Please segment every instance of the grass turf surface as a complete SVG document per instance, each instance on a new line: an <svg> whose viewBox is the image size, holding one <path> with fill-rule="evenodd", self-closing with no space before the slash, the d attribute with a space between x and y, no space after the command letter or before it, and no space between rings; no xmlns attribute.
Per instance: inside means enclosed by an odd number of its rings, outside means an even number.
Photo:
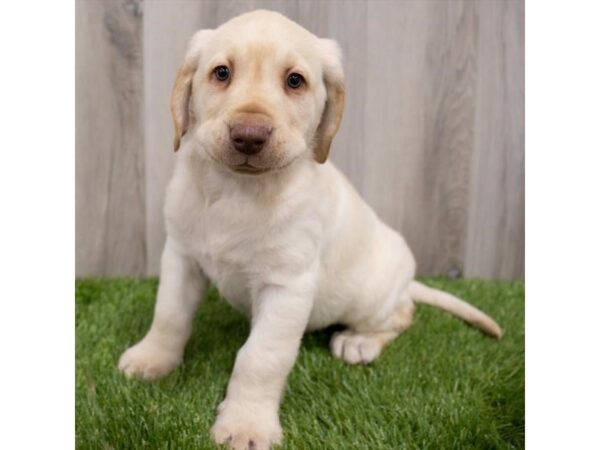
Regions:
<svg viewBox="0 0 600 450"><path fill-rule="evenodd" d="M417 307L413 326L387 347L380 358L369 366L349 366L331 356L328 347L331 329L304 336L299 356L288 382L280 413L286 449L466 449L524 448L524 285L520 282L451 281L439 278L426 278L426 284L452 292L481 308L497 319L506 333L500 341L489 338L447 314L426 306ZM194 332L186 349L184 363L169 376L153 383L127 379L118 372L116 364L121 352L142 338L150 325L158 282L154 279L142 280L118 279L82 279L76 281L76 446L80 449L214 449L209 432L214 420L216 407L223 397L236 354L250 331L247 321L220 299L213 288L196 316Z"/></svg>

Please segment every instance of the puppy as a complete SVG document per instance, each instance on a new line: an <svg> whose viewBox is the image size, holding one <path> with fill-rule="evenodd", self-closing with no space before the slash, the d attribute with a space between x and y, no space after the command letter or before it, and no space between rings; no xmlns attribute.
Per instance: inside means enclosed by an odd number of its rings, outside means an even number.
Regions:
<svg viewBox="0 0 600 450"><path fill-rule="evenodd" d="M161 264L161 276L153 323L147 335L122 355L118 367L126 374L152 379L166 375L180 363L191 329L193 317L211 279L225 299L251 319L251 335L238 353L224 401L220 404L212 433L215 440L236 449L267 449L283 440L278 411L286 378L294 363L303 333L341 323L347 328L331 338L332 355L351 364L373 362L385 346L410 325L415 303L426 303L446 310L493 336L500 337L500 327L485 314L457 298L414 281L415 260L402 237L382 222L328 159L329 147L341 121L344 104L344 78L339 47L334 41L319 38L276 12L256 11L236 17L215 30L201 30L193 36L173 87L171 107L175 131L176 167L167 191L165 210L167 237Z"/></svg>

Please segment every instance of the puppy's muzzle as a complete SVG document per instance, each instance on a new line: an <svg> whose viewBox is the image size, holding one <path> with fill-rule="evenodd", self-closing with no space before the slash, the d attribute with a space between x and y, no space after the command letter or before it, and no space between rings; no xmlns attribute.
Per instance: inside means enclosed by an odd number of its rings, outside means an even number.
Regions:
<svg viewBox="0 0 600 450"><path fill-rule="evenodd" d="M233 147L237 151L246 155L254 155L260 152L266 146L273 128L265 120L259 117L246 117L233 123L230 128L230 140Z"/></svg>

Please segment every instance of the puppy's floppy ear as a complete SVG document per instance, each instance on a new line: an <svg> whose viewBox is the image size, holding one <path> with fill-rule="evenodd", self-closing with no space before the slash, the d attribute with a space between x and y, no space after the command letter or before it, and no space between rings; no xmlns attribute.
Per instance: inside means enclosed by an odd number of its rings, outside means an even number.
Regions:
<svg viewBox="0 0 600 450"><path fill-rule="evenodd" d="M314 151L315 160L320 163L324 163L327 159L332 141L340 125L343 113L345 94L345 81L341 58L341 51L338 44L334 40L326 39L320 39L320 44L322 49L323 61L323 76L327 94L326 104L317 130Z"/></svg>
<svg viewBox="0 0 600 450"><path fill-rule="evenodd" d="M205 42L211 34L213 30L200 30L193 35L188 44L183 63L177 73L176 78L172 92L170 105L174 126L174 150L177 151L180 145L181 139L188 129L190 119L189 108L189 104L192 88L192 80L197 69L203 46Z"/></svg>

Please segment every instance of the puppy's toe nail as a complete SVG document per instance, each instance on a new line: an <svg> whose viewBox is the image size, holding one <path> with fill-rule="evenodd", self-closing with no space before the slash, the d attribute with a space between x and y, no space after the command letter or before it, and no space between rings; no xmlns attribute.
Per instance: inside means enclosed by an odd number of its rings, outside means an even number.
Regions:
<svg viewBox="0 0 600 450"><path fill-rule="evenodd" d="M361 356L358 349L358 346L349 339L345 341L344 350L344 358L348 363L353 364L359 363L361 360Z"/></svg>
<svg viewBox="0 0 600 450"><path fill-rule="evenodd" d="M376 359L379 354L379 349L376 344L370 341L366 341L368 342L361 343L359 347L359 351L361 355L361 362L367 364L371 362Z"/></svg>
<svg viewBox="0 0 600 450"><path fill-rule="evenodd" d="M331 350L334 356L338 358L342 358L343 348L344 338L343 334L342 336L339 332L335 332L331 339Z"/></svg>

